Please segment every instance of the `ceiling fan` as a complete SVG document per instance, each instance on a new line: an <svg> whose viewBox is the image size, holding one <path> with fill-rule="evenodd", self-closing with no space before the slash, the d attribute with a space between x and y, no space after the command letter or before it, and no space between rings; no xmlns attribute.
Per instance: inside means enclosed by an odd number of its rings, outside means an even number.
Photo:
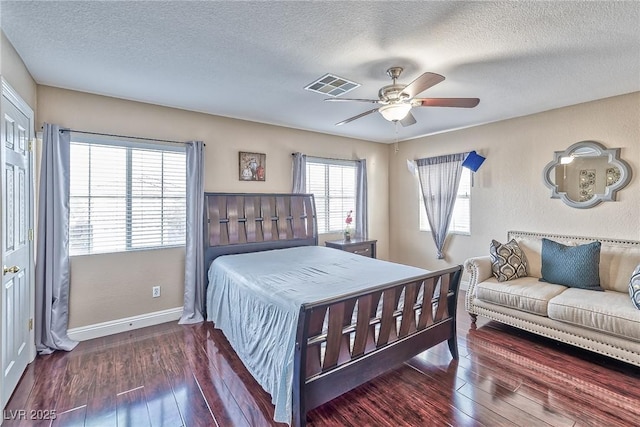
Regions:
<svg viewBox="0 0 640 427"><path fill-rule="evenodd" d="M393 84L382 87L379 91L377 100L367 99L328 98L324 101L340 102L349 101L373 103L381 106L336 123L337 127L368 115L377 111L388 121L399 122L405 127L415 124L416 120L410 110L414 107L447 107L470 108L477 106L480 100L476 98L414 98L419 94L429 88L445 80L444 76L435 73L425 72L408 85L398 84L397 81L404 68L396 66L388 69L387 73L393 80Z"/></svg>

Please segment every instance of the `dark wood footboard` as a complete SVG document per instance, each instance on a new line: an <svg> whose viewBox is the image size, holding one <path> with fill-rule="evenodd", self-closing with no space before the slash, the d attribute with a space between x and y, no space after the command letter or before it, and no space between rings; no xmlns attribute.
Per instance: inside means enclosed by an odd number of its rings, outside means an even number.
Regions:
<svg viewBox="0 0 640 427"><path fill-rule="evenodd" d="M300 311L296 341L293 392L293 425L304 427L308 411L376 377L441 342L447 341L453 358L458 358L456 334L456 313L457 297L462 265L430 273L411 282L391 284L323 302L303 305ZM377 310L380 302L382 311Z"/></svg>

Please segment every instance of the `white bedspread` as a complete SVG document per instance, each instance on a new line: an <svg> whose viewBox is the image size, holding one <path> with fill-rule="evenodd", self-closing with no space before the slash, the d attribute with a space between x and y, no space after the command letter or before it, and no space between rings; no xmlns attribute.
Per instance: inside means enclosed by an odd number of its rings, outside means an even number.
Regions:
<svg viewBox="0 0 640 427"><path fill-rule="evenodd" d="M296 329L300 306L304 303L315 302L380 285L407 280L429 273L422 269L369 258L334 249L317 246L302 247L219 257L209 267L209 284L207 290L207 317L223 332L246 367L261 386L271 394L275 409L274 421L291 423L294 352Z"/></svg>

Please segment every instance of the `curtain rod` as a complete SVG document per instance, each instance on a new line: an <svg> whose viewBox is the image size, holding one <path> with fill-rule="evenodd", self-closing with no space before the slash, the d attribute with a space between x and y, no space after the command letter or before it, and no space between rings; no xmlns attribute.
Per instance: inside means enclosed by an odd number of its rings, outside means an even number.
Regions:
<svg viewBox="0 0 640 427"><path fill-rule="evenodd" d="M180 144L184 145L187 142L181 141L167 140L161 139L149 138L132 136L112 134L94 132L88 131L78 130L66 128L60 128L60 131L65 131L85 134L94 135L114 137L121 138L142 140L156 142L163 142L167 143ZM43 129L43 127L40 128Z"/></svg>
<svg viewBox="0 0 640 427"><path fill-rule="evenodd" d="M349 159L339 158L335 158L320 156L307 156L307 157L327 159L327 160L346 161L357 161L362 159ZM296 153L295 152L290 155L295 156Z"/></svg>

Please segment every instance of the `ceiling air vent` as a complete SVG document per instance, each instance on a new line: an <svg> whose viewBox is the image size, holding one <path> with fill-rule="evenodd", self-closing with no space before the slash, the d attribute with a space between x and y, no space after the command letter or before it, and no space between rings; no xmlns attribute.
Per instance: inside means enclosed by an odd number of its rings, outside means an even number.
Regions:
<svg viewBox="0 0 640 427"><path fill-rule="evenodd" d="M337 76L330 74L326 74L308 85L304 89L306 90L336 97L344 94L360 86L359 84Z"/></svg>

